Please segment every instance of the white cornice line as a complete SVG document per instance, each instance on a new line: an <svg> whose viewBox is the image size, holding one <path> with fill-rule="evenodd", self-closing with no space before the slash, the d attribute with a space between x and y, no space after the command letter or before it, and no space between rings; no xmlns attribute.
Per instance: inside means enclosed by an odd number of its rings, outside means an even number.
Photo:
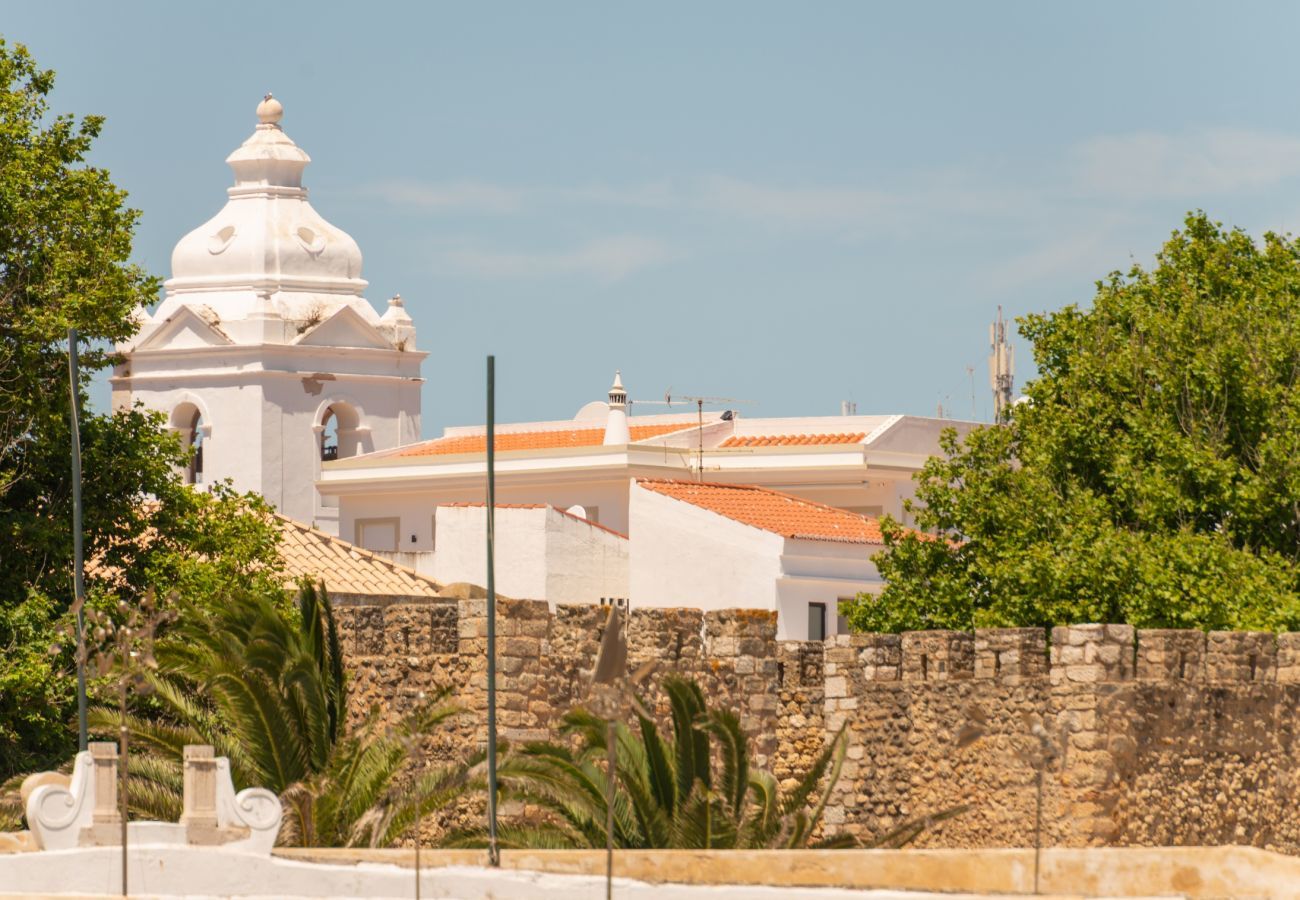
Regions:
<svg viewBox="0 0 1300 900"><path fill-rule="evenodd" d="M892 427L904 417L901 415L892 415L865 436L864 443L869 445L876 439Z"/></svg>

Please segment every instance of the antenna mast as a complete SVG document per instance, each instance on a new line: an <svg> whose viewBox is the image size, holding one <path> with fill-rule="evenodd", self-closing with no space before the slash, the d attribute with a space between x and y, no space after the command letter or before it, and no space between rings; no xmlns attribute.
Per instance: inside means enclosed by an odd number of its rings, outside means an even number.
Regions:
<svg viewBox="0 0 1300 900"><path fill-rule="evenodd" d="M991 354L989 359L990 386L993 393L995 422L1001 422L1005 420L1012 402L1014 361L1013 348L1008 344L1006 336L1006 323L1003 318L1002 308L999 304L997 318L990 328L990 340Z"/></svg>

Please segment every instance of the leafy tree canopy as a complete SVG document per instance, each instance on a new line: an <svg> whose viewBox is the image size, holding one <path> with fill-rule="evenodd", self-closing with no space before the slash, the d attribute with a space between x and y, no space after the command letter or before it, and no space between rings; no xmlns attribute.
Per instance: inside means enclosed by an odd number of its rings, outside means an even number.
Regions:
<svg viewBox="0 0 1300 900"><path fill-rule="evenodd" d="M108 173L85 162L103 119L51 115L48 102L54 74L39 67L24 47L0 41L0 547L0 781L15 772L59 763L75 751L75 699L71 652L47 654L72 601L70 409L66 347L67 329L76 326L82 339L82 399L91 376L111 363L111 345L135 332L134 310L155 300L158 282L129 261L137 215ZM220 489L208 496L183 487L174 475L188 457L159 415L138 409L82 416L86 558L98 562L99 580L90 582L92 603L108 594L130 598L153 586L162 597L175 590L192 597L214 597L233 587L279 592L275 529L260 502Z"/></svg>
<svg viewBox="0 0 1300 900"><path fill-rule="evenodd" d="M1136 265L1099 283L1091 309L1072 307L1020 320L1020 331L1032 344L1039 375L1004 425L980 428L960 441L954 432L944 436L943 456L932 459L917 476L917 502L909 507L921 529L944 539L930 541L891 522L886 524L887 553L879 563L888 584L878 599L862 596L850 611L853 626L866 630L1032 626L1085 622L1131 623L1135 626L1216 629L1286 629L1300 624L1300 241L1270 233L1260 242L1196 213L1167 241L1150 271Z"/></svg>

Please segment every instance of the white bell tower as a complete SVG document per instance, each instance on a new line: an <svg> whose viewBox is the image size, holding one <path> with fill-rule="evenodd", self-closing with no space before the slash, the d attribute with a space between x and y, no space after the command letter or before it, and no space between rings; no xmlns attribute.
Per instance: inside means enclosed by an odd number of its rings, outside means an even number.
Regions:
<svg viewBox="0 0 1300 900"><path fill-rule="evenodd" d="M399 296L392 299L381 317L363 296L362 255L353 238L326 221L309 205L301 174L311 159L280 128L284 107L268 94L256 109L259 122L253 134L226 159L236 175L223 210L175 245L165 299L152 316L140 310L141 327L133 340L117 347L124 358L111 379L114 406L138 403L163 412L188 444L198 443L201 452L185 478L200 484L229 478L237 489L257 492L285 515L336 533L337 509L314 488L323 460L396 447L420 439L421 352L415 350L415 328Z"/></svg>

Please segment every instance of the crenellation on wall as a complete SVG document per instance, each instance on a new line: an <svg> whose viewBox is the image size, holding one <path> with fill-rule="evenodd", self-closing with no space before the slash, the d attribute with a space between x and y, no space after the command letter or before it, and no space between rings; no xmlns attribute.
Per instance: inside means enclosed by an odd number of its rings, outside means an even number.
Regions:
<svg viewBox="0 0 1300 900"><path fill-rule="evenodd" d="M1270 632L1228 632L1214 631L1207 636L1206 670L1207 679L1211 682L1276 682L1278 668L1276 636Z"/></svg>
<svg viewBox="0 0 1300 900"><path fill-rule="evenodd" d="M385 652L386 640L384 625L384 606L334 605L334 614L340 634L340 640L346 654L353 657L379 656Z"/></svg>
<svg viewBox="0 0 1300 900"><path fill-rule="evenodd" d="M902 680L907 681L935 681L968 679L974 677L974 636L968 632L937 630L933 631L904 632L902 636Z"/></svg>
<svg viewBox="0 0 1300 900"><path fill-rule="evenodd" d="M384 637L384 654L402 656L453 653L457 650L458 633L457 629L458 613L455 600L423 600L418 602L392 604L382 610L382 633Z"/></svg>
<svg viewBox="0 0 1300 900"><path fill-rule="evenodd" d="M1008 684L1016 684L1046 677L1048 664L1048 650L1045 630L1039 628L1001 628L997 629L976 629L974 633L974 678L989 679Z"/></svg>
<svg viewBox="0 0 1300 900"><path fill-rule="evenodd" d="M1137 654L1136 678L1140 680L1166 681L1170 680L1198 682L1206 679L1207 634L1198 630L1164 629L1141 629L1136 632Z"/></svg>
<svg viewBox="0 0 1300 900"><path fill-rule="evenodd" d="M964 814L931 825L916 841L921 846L982 847L1031 846L1041 761L1044 843L1066 846L1240 842L1300 852L1300 817L1292 817L1290 774L1300 762L1300 725L1292 714L1300 702L1300 634L1224 633L1086 625L1045 628L840 635L823 642L779 641L771 612L634 609L627 618L629 671L653 661L653 672L639 690L666 731L671 728L660 682L671 673L697 680L710 703L735 711L750 738L754 764L768 768L790 788L841 730L848 734L844 765L825 811L822 833L871 839L909 820L965 805ZM391 721L446 684L466 712L423 741L424 759L443 763L486 744L486 601L477 600L343 606L336 610L351 675L354 722L375 706ZM541 601L498 601L498 717L501 736L512 741L559 737L560 716L588 699L590 676L610 611L600 606L559 606L552 614Z"/></svg>
<svg viewBox="0 0 1300 900"><path fill-rule="evenodd" d="M868 682L897 682L902 680L902 634L864 634L856 633L848 636L848 646L857 665L855 675L862 680ZM843 638L837 637L837 642Z"/></svg>
<svg viewBox="0 0 1300 900"><path fill-rule="evenodd" d="M1050 675L1053 685L1064 682L1093 683L1128 680L1133 677L1135 666L1135 630L1129 625L1082 624L1054 627L1051 632L1050 663Z"/></svg>
<svg viewBox="0 0 1300 900"><path fill-rule="evenodd" d="M1295 683L1300 682L1300 633L1282 633L1277 636L1277 676L1276 680L1280 683Z"/></svg>

